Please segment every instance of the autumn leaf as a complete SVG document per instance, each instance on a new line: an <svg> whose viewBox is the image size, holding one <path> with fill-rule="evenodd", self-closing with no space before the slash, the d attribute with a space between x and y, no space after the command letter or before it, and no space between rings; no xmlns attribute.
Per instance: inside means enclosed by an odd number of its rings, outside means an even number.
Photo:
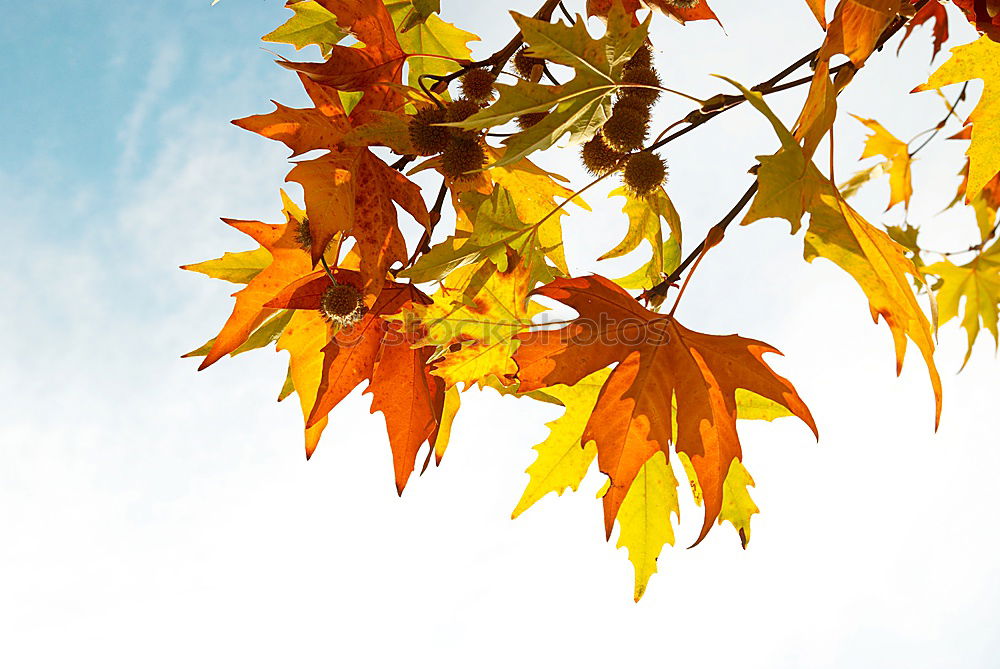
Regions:
<svg viewBox="0 0 1000 669"><path fill-rule="evenodd" d="M467 44L472 41L479 41L479 37L443 20L434 13L421 14L418 0L391 0L386 3L386 7L397 29L397 37L401 48L409 54L422 54L410 56L407 60L408 70L408 83L411 87L419 88L419 78L424 74L443 75L456 71L459 66L455 61L471 61L471 52Z"/></svg>
<svg viewBox="0 0 1000 669"><path fill-rule="evenodd" d="M308 254L302 248L298 238L302 212L282 190L286 223L275 225L254 221L223 219L224 222L254 239L271 255L271 262L251 278L243 289L234 294L236 302L232 312L198 370L203 370L242 345L255 329L278 310L265 306L286 284L312 271L312 264ZM183 268L194 269L199 265L190 265Z"/></svg>
<svg viewBox="0 0 1000 669"><path fill-rule="evenodd" d="M947 11L939 0L930 0L907 22L904 35L897 49L897 56L915 28L934 19L932 61L936 56L949 36L949 25Z"/></svg>
<svg viewBox="0 0 1000 669"><path fill-rule="evenodd" d="M510 517L516 518L548 493L553 492L561 496L567 488L576 491L597 454L596 446L591 442L581 443L584 429L597 401L600 391L611 371L604 369L590 374L573 385L554 385L546 388L546 393L556 398L566 410L558 419L546 424L550 432L549 438L533 447L537 452L537 458L526 471L531 479Z"/></svg>
<svg viewBox="0 0 1000 669"><path fill-rule="evenodd" d="M996 147L1000 146L1000 44L985 36L972 43L952 48L950 59L933 73L926 84L919 85L914 91L923 91L978 78L983 80L984 88L981 99L969 117L967 123L972 123L971 143L967 153L970 160L969 183L966 191L970 199L975 198L992 178L1000 172L1000 152Z"/></svg>
<svg viewBox="0 0 1000 669"><path fill-rule="evenodd" d="M505 140L506 151L496 165L501 166L513 163L536 151L547 149L569 132L571 143L581 143L591 138L611 116L611 105L625 64L646 39L649 20L635 28L621 5L615 5L609 15L606 34L598 40L590 36L582 19L569 26L562 22L551 23L512 13L528 44L530 54L575 69L575 77L566 84L551 86L519 79L516 85L497 84L501 96L497 102L461 123L450 124L460 128L481 129L503 124L527 113L549 112L541 121Z"/></svg>
<svg viewBox="0 0 1000 669"><path fill-rule="evenodd" d="M531 318L542 310L539 306L528 304L527 297L535 283L527 266L513 253L501 271L489 260L453 270L429 304L415 303L404 315L404 322L411 328L418 326L423 336L415 343L437 348L433 373L443 379L449 388L461 382L468 388L474 385L484 387L494 380L510 385L508 378L515 371L512 355L518 344L516 335L531 325Z"/></svg>
<svg viewBox="0 0 1000 669"><path fill-rule="evenodd" d="M643 464L659 450L669 458L670 446L689 455L704 493L705 519L699 541L706 535L721 510L723 483L732 460L741 458L741 449L736 430L736 388L743 388L782 404L816 431L811 415L789 382L773 373L760 357L765 353L776 351L765 344L736 336L711 336L688 330L671 318L642 308L629 294L601 276L557 280L534 293L562 302L577 311L578 317L562 329L527 332L516 336L522 342L515 354L521 393L558 384L571 385L597 370L615 364L585 429L583 441L596 441L600 469L611 478L611 486L604 498L605 530L609 536L621 503ZM671 406L663 400L677 394L676 435L673 430Z"/></svg>
<svg viewBox="0 0 1000 669"><path fill-rule="evenodd" d="M821 27L825 30L827 29L826 12L825 8L826 4L826 0L805 0L808 7L817 20Z"/></svg>
<svg viewBox="0 0 1000 669"><path fill-rule="evenodd" d="M904 208L908 209L911 196L913 192L911 170L912 158L907 144L889 133L879 122L872 119L866 119L852 114L852 116L871 130L872 134L866 138L865 147L860 159L863 160L871 157L882 156L886 159L882 170L889 175L890 183L890 197L887 211L900 202L904 202Z"/></svg>
<svg viewBox="0 0 1000 669"><path fill-rule="evenodd" d="M634 197L624 186L610 192L609 197L621 196L627 199L623 211L629 219L629 229L624 239L613 249L600 256L598 260L618 258L637 250L643 241L647 241L652 251L651 260L626 278L626 288L648 289L660 282L666 274L674 270L679 256L682 237L679 215L669 197L661 187L648 197ZM668 223L668 241L664 243L662 227L663 222Z"/></svg>
<svg viewBox="0 0 1000 669"><path fill-rule="evenodd" d="M397 38L394 25L382 0L318 0L319 4L336 16L338 26L349 33L362 43L361 47L332 46L327 60L322 63L299 63L287 61L276 61L279 65L305 74L313 80L341 91L357 91L365 94L358 106L363 109L395 109L401 101L400 95L392 86L401 83L401 74L406 58Z"/></svg>
<svg viewBox="0 0 1000 669"><path fill-rule="evenodd" d="M961 266L956 265L946 258L923 269L924 273L939 277L942 283L936 294L941 325L957 317L964 297L964 313L960 322L968 334L968 348L962 365L967 364L972 352L972 348L982 325L992 334L996 343L998 339L998 305L1000 301L1000 245L994 243L991 247L978 252L972 260Z"/></svg>
<svg viewBox="0 0 1000 669"><path fill-rule="evenodd" d="M828 27L827 35L818 55L818 59L827 61L836 54L845 54L856 67L861 67L875 49L879 38L901 10L901 0L841 0Z"/></svg>
<svg viewBox="0 0 1000 669"><path fill-rule="evenodd" d="M348 34L338 26L336 16L314 0L307 0L286 5L295 13L286 23L263 37L264 41L289 44L300 50L310 45L319 46L323 57L329 57L333 47Z"/></svg>
<svg viewBox="0 0 1000 669"><path fill-rule="evenodd" d="M372 412L381 411L385 417L393 458L397 491L401 494L413 469L417 452L424 443L434 445L444 402L444 384L430 374L427 361L434 349L414 346L412 339L398 329L391 327L384 317L395 315L413 302L428 302L426 296L408 284L387 283L373 305L358 323L339 329L325 320L326 330L321 332L317 320L322 297L332 283L324 271L317 271L288 285L267 304L271 307L309 311L306 332L298 336L304 341L291 348L295 333L288 334L278 347L292 351L293 382L306 410L307 456L315 449L315 442L310 444L309 430L325 424L330 411L364 380L370 381L365 392L373 395ZM337 281L360 289L363 275L350 270L337 269L332 275ZM297 375L296 364L306 367Z"/></svg>
<svg viewBox="0 0 1000 669"><path fill-rule="evenodd" d="M935 426L940 422L941 400L941 383L933 358L934 345L928 320L921 310L906 275L921 283L922 278L911 260L906 257L904 248L866 221L844 201L841 195L807 158L794 138L767 106L761 95L727 79L742 92L749 102L768 119L780 139L782 148L773 156L759 156L758 181L760 188L741 224L746 225L764 218L783 218L789 221L793 235L798 230L805 212L810 214L810 223L805 239L805 259L810 261L817 257L827 258L849 273L867 295L873 320L884 318L891 331L895 347L897 375L901 372L908 337L917 345L927 365L935 398Z"/></svg>
<svg viewBox="0 0 1000 669"><path fill-rule="evenodd" d="M181 266L181 269L198 272L210 277L241 284L247 284L272 262L272 254L265 248L261 246L253 250L233 253L227 252L222 257L212 260Z"/></svg>
<svg viewBox="0 0 1000 669"><path fill-rule="evenodd" d="M970 22L982 33L992 40L1000 42L1000 0L953 0L954 4L960 8Z"/></svg>

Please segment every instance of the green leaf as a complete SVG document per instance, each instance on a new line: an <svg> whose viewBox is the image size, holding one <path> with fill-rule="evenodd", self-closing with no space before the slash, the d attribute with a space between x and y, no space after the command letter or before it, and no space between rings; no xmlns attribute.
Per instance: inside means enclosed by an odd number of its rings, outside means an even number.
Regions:
<svg viewBox="0 0 1000 669"><path fill-rule="evenodd" d="M398 275L420 283L441 279L458 268L488 260L502 273L508 270L508 250L516 252L528 267L533 282L548 282L553 278L552 271L545 262L544 252L539 243L538 225L526 225L518 216L515 202L507 190L498 186L489 198L477 193L464 193L461 199L467 210L475 210L472 234L466 237L453 236L434 246L411 267Z"/></svg>
<svg viewBox="0 0 1000 669"><path fill-rule="evenodd" d="M233 356L246 352L259 349L277 341L291 319L293 310L283 310L270 318L255 331L250 336L244 343L233 351L229 356ZM197 349L183 355L182 358L193 357L206 357L216 339L213 338Z"/></svg>
<svg viewBox="0 0 1000 669"><path fill-rule="evenodd" d="M227 252L220 258L193 264L181 266L182 269L201 273L210 277L241 284L249 283L252 279L271 263L273 256L265 249L261 247L250 251L231 253Z"/></svg>
<svg viewBox="0 0 1000 669"><path fill-rule="evenodd" d="M333 47L346 36L346 32L338 26L336 16L314 0L294 3L288 7L295 13L288 21L278 28L262 37L262 40L275 43L290 44L298 50L310 45L318 45L324 58L329 57Z"/></svg>
<svg viewBox="0 0 1000 669"><path fill-rule="evenodd" d="M397 35L402 49L409 54L422 54L471 61L471 52L467 44L471 41L479 41L479 37L443 20L435 14L441 9L437 0L393 0L385 3L397 29ZM408 58L408 85L419 89L419 77L425 74L446 75L459 69L459 64L445 58L425 57L421 55L413 55Z"/></svg>
<svg viewBox="0 0 1000 669"><path fill-rule="evenodd" d="M540 122L506 140L507 151L496 164L505 165L516 161L535 151L547 149L569 132L571 143L583 143L592 137L610 117L613 97L620 81L624 64L644 42L648 32L649 18L638 27L632 27L631 18L618 3L609 14L606 34L600 39L594 39L588 34L583 20L577 20L571 27L562 22L551 23L512 13L522 32L531 54L574 69L576 74L570 82L555 87L521 80L514 86L503 84L497 86L501 96L497 102L463 122L452 124L457 127L481 129L506 123L526 113L549 112Z"/></svg>

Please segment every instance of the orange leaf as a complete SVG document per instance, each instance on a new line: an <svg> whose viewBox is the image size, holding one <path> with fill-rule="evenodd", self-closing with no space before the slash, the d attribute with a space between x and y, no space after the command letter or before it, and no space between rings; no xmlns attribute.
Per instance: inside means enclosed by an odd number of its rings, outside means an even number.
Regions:
<svg viewBox="0 0 1000 669"><path fill-rule="evenodd" d="M835 11L834 19L830 23L826 39L817 58L828 61L834 54L843 54L849 57L855 66L860 67L874 51L879 37L897 15L901 6L900 0L842 0Z"/></svg>
<svg viewBox="0 0 1000 669"><path fill-rule="evenodd" d="M235 293L236 303L231 314L199 368L203 370L243 344L256 327L274 313L275 309L264 306L288 283L310 272L313 266L307 253L302 249L297 237L299 222L286 206L287 224L273 225L255 221L222 219L228 224L253 238L272 255L272 262L258 274L241 290Z"/></svg>
<svg viewBox="0 0 1000 669"><path fill-rule="evenodd" d="M784 406L816 432L815 424L806 406L788 381L774 373L762 359L762 354L778 352L762 342L739 337L708 335L688 330L669 317L642 308L627 292L601 276L556 280L534 292L574 308L579 316L564 328L517 335L522 343L515 354L521 393L557 384L573 385L595 371L617 363L603 387L580 443L597 442L599 468L612 479L604 500L605 529L609 537L617 512L640 468L660 450L669 458L669 446L690 457L704 494L705 518L699 541L705 536L721 511L723 484L733 460L743 458L736 428L736 390L741 387ZM671 399L675 397L677 434L673 434Z"/></svg>
<svg viewBox="0 0 1000 669"><path fill-rule="evenodd" d="M807 5L821 26L825 31L827 28L827 22L825 16L825 10L826 0L806 0Z"/></svg>
<svg viewBox="0 0 1000 669"><path fill-rule="evenodd" d="M897 54L916 27L933 19L935 22L933 30L933 45L932 60L940 50L943 43L949 38L949 24L946 10L939 0L930 0L907 22L904 35L897 50Z"/></svg>
<svg viewBox="0 0 1000 669"><path fill-rule="evenodd" d="M393 22L381 0L320 0L319 4L337 16L337 23L365 45L360 48L335 45L327 61L322 63L299 63L284 61L275 61L281 66L304 73L313 80L342 91L364 91L364 95L357 109L397 109L403 99L391 86L402 83L401 74L406 57L396 36Z"/></svg>
<svg viewBox="0 0 1000 669"><path fill-rule="evenodd" d="M975 25L976 29L985 34L993 40L1000 42L1000 0L953 0L955 5L961 9L969 21Z"/></svg>
<svg viewBox="0 0 1000 669"><path fill-rule="evenodd" d="M444 383L429 373L427 361L434 349L430 347L412 348L413 338L391 327L382 317L396 314L412 302L427 303L430 299L410 284L391 283L386 285L373 306L357 324L335 332L331 326L327 339L318 342L313 332L309 351L298 351L301 364L309 366L310 379L307 388L301 390L295 376L296 351L292 349L293 379L308 415L306 421L308 450L310 430L325 424L330 411L363 381L369 380L365 393L373 393L372 411L382 411L386 421L393 458L397 490L400 494L413 470L417 453L423 442L434 443L444 403ZM322 296L332 283L324 271L317 271L290 284L268 303L268 307L318 311ZM362 274L342 269L333 271L336 281L360 287ZM291 349L290 345L279 343L279 348ZM322 353L322 364L317 366L317 357Z"/></svg>

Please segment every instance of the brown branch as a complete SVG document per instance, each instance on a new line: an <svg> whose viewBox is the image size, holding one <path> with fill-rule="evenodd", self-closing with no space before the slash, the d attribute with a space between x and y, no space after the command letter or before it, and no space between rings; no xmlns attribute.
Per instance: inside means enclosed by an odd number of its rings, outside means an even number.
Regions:
<svg viewBox="0 0 1000 669"><path fill-rule="evenodd" d="M684 135L722 113L740 104L747 99L742 95L726 94L719 94L707 100L705 105L689 114L684 120L688 122L688 126L649 146L644 150L655 150ZM766 81L755 86L751 90L765 95L786 90L811 83L813 76L804 77L784 84L778 83L805 64L813 62L819 53L819 48L802 57ZM641 295L640 299L662 298L677 281L690 264L700 257L708 238L706 237L681 263L670 275ZM710 230L709 234L721 227L723 233L727 227L743 209L758 190L759 181L755 181L732 209ZM898 15L883 32L876 44L875 50L880 51L886 42L902 29L911 18ZM853 62L849 61L830 69L831 76L846 68L857 69ZM913 6L917 11L930 0L920 0Z"/></svg>

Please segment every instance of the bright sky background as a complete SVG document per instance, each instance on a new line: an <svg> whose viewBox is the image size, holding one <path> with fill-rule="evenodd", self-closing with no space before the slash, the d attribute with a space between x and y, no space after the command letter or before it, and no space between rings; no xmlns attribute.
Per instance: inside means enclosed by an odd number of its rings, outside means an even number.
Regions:
<svg viewBox="0 0 1000 669"><path fill-rule="evenodd" d="M548 497L516 521L508 519L556 407L468 392L443 466L412 480L402 500L396 498L383 422L358 391L337 408L316 458L303 460L298 404L273 402L284 376L285 356L262 352L226 360L201 374L179 355L211 337L229 313L231 285L179 271L176 266L249 247L245 238L218 222L220 216L277 221L287 149L228 125L230 119L271 110L268 98L301 105L295 77L275 66L256 40L288 14L277 1L177 0L168 3L64 2L8 3L0 30L7 58L0 81L0 190L4 232L0 281L13 305L0 332L0 378L5 389L0 435L0 665L7 667L406 667L667 666L794 668L987 668L1000 664L1000 576L993 508L1000 455L994 430L1000 374L991 341L981 341L961 376L964 335L953 322L940 333L945 406L941 429L934 434L932 397L924 365L914 349L897 380L887 326L872 324L862 292L832 263L801 261L802 241L776 220L733 230L701 267L677 316L690 328L764 339L787 354L770 362L796 384L820 424L820 444L795 420L741 426L747 465L757 482L752 542L745 553L730 525L717 528L696 550L666 548L644 601L632 604L632 566L603 536L596 475L575 495ZM728 89L707 71L756 84L819 43L822 35L800 0L714 0L725 27L654 20L657 59L666 84L704 97ZM761 117L748 108L733 111L669 146L670 193L685 220L688 250L745 190L754 155L774 152L777 141ZM928 27L923 27L896 61L891 51L876 55L841 99L842 110L878 119L904 139L937 122L944 108L934 94L905 95L930 72ZM925 225L927 245L957 249L977 240L970 210L933 217L953 196L964 143L940 141L920 154L911 219ZM620 202L590 195L596 213L566 219L573 271L616 274L626 266L592 262L625 234ZM538 0L479 3L443 0L444 16L484 37L476 55L486 56L514 33L501 7L533 12ZM851 174L864 128L846 116L837 126L839 179ZM888 192L884 181L865 189L855 204L872 220L900 221L900 210L880 218ZM572 152L551 152L539 162L585 184ZM767 98L790 124L805 92L801 90ZM691 543L701 523L690 502L683 508L679 547ZM660 127L691 109L683 100L667 100L657 111ZM971 41L974 32L955 17L953 44Z"/></svg>

